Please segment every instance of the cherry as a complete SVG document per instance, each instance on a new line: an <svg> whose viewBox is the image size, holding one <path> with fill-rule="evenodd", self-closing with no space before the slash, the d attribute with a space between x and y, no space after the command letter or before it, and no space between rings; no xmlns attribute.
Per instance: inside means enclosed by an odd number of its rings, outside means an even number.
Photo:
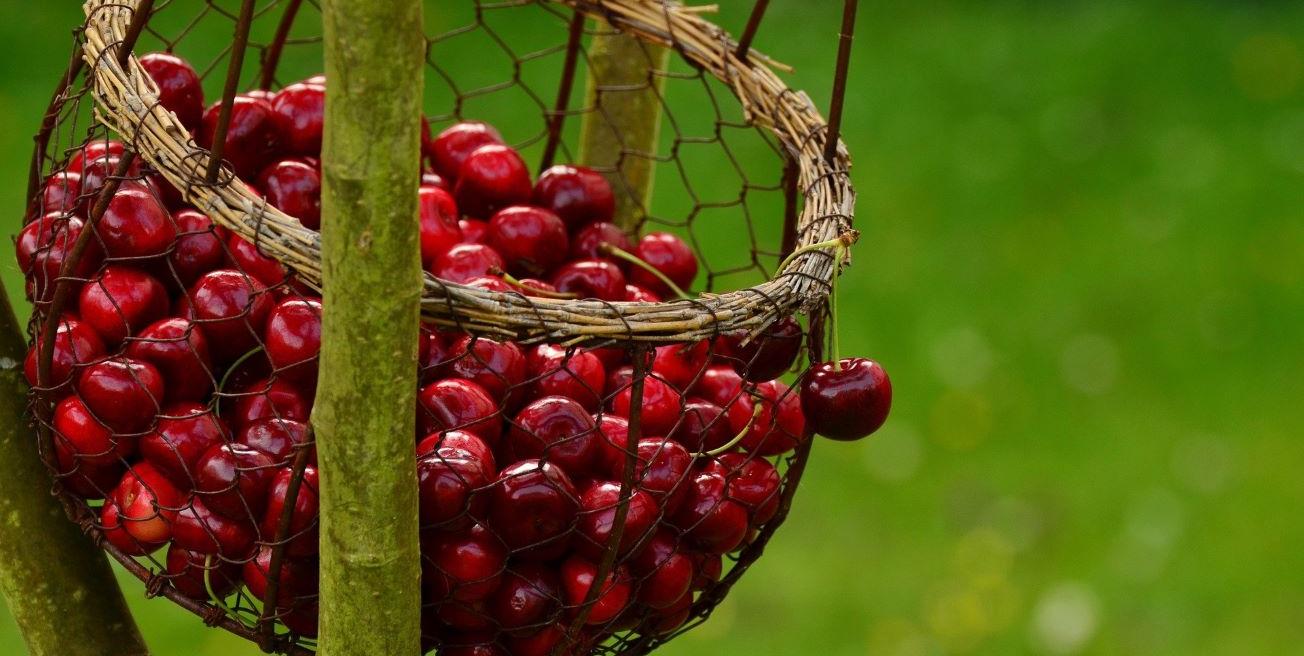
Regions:
<svg viewBox="0 0 1304 656"><path fill-rule="evenodd" d="M458 206L465 214L479 218L489 217L499 209L509 206L529 203L531 195L531 184L528 169L518 153L510 147L499 144L488 144L475 149L457 169L454 193Z"/></svg>
<svg viewBox="0 0 1304 656"><path fill-rule="evenodd" d="M222 155L225 161L229 163L239 177L252 179L273 156L279 145L276 113L268 100L247 95L236 95L232 102L229 125ZM221 109L220 101L208 107L203 115L201 128L198 133L198 141L201 146L212 149Z"/></svg>
<svg viewBox="0 0 1304 656"><path fill-rule="evenodd" d="M271 418L307 421L311 411L311 399L298 387L286 380L279 378L272 378L257 381L241 389L237 397L234 412L231 417L231 423L240 429L258 420Z"/></svg>
<svg viewBox="0 0 1304 656"><path fill-rule="evenodd" d="M717 473L723 476L727 483L727 492L728 498L741 504L749 511L751 528L755 529L772 519L777 512L780 500L781 478L776 468L767 460L738 453L727 453L721 455L706 467L705 471Z"/></svg>
<svg viewBox="0 0 1304 656"><path fill-rule="evenodd" d="M720 579L723 573L723 566L724 560L722 555L696 552L690 552L690 556L694 561L696 575L693 580L692 587L693 591L701 591L713 587Z"/></svg>
<svg viewBox="0 0 1304 656"><path fill-rule="evenodd" d="M656 348L652 366L652 371L668 383L681 390L689 389L693 382L702 375L708 364L710 352L708 341L698 341L698 342L675 344Z"/></svg>
<svg viewBox="0 0 1304 656"><path fill-rule="evenodd" d="M678 422L681 411L682 397L676 389L654 374L644 377L641 397L640 416L640 426L644 435L664 435L670 432ZM616 393L610 403L610 410L616 415L628 418L630 415L633 391L632 385Z"/></svg>
<svg viewBox="0 0 1304 656"><path fill-rule="evenodd" d="M637 447L637 459L635 474L637 484L640 488L647 491L655 497L667 513L673 513L683 502L691 486L690 471L692 464L692 456L680 443L663 438L653 437L639 440Z"/></svg>
<svg viewBox="0 0 1304 656"><path fill-rule="evenodd" d="M143 186L123 184L109 202L103 215L95 225L94 229L107 255L116 258L141 258L163 255L176 241L177 231L166 209L149 189Z"/></svg>
<svg viewBox="0 0 1304 656"><path fill-rule="evenodd" d="M493 481L494 475L492 455L487 461L470 450L453 446L440 446L418 456L417 467L421 525L442 530L462 530L469 527L474 518L484 517L488 497L478 492ZM460 431L450 431L450 435L454 433L478 439ZM438 440L439 436L435 434L430 437Z"/></svg>
<svg viewBox="0 0 1304 656"><path fill-rule="evenodd" d="M693 395L709 401L720 407L728 409L738 400L745 397L742 378L732 367L724 365L710 365L701 377L696 380L688 392ZM748 410L750 418L750 406Z"/></svg>
<svg viewBox="0 0 1304 656"><path fill-rule="evenodd" d="M578 552L592 559L599 560L609 548L616 524L616 516L623 494L622 483L614 481L602 481L593 483L580 498L580 512L578 516L576 545ZM618 556L623 556L644 539L658 521L660 511L656 502L648 492L636 488L631 491L619 543L616 549Z"/></svg>
<svg viewBox="0 0 1304 656"><path fill-rule="evenodd" d="M95 329L108 345L116 345L129 335L163 317L168 311L168 295L162 284L152 276L137 269L115 265L107 265L99 275L82 288L79 301L79 314L84 322Z"/></svg>
<svg viewBox="0 0 1304 656"><path fill-rule="evenodd" d="M140 439L139 448L142 457L180 489L187 490L193 489L198 462L205 453L215 446L223 443L228 433L224 423L202 404L191 402L173 404L165 408L153 431Z"/></svg>
<svg viewBox="0 0 1304 656"><path fill-rule="evenodd" d="M172 251L168 256L168 262L179 283L184 286L188 286L204 273L219 267L225 258L222 242L211 220L205 215L195 209L181 209L172 215L178 233L178 237Z"/></svg>
<svg viewBox="0 0 1304 656"><path fill-rule="evenodd" d="M885 423L890 407L892 392L891 383L884 369L877 362L863 358L845 358L836 363L826 362L814 366L804 381L801 393L801 407L809 421L812 432L837 440L858 440L871 434Z"/></svg>
<svg viewBox="0 0 1304 656"><path fill-rule="evenodd" d="M280 136L280 142L286 150L294 154L315 156L320 153L324 123L325 93L325 85L308 82L300 82L285 87L273 95L270 102Z"/></svg>
<svg viewBox="0 0 1304 656"><path fill-rule="evenodd" d="M219 598L224 598L232 594L239 585L241 565L237 562L231 562L206 554L188 550L174 544L168 551L165 566L169 583L180 593L195 600L206 601L210 600L209 589Z"/></svg>
<svg viewBox="0 0 1304 656"><path fill-rule="evenodd" d="M570 259L599 259L607 256L601 248L604 244L616 247L626 251L631 251L633 246L623 230L614 224L606 221L587 224L576 233L570 244Z"/></svg>
<svg viewBox="0 0 1304 656"><path fill-rule="evenodd" d="M561 645L566 639L566 628L561 624L553 623L526 635L510 635L505 638L505 643L511 656L574 656L577 652Z"/></svg>
<svg viewBox="0 0 1304 656"><path fill-rule="evenodd" d="M481 526L477 525L465 532L436 534L423 541L422 550L424 570L423 583L430 598L441 602L451 599L464 602L473 602L485 599L497 589L507 560L507 553L499 540Z"/></svg>
<svg viewBox="0 0 1304 656"><path fill-rule="evenodd" d="M310 426L304 421L285 419L266 418L252 422L244 426L237 437L238 442L266 454L278 465L289 465L296 446L311 443L313 439ZM306 447L314 449L314 454L310 456L310 462L315 463L315 447Z"/></svg>
<svg viewBox="0 0 1304 656"><path fill-rule="evenodd" d="M634 373L632 365L620 365L613 369L608 374L604 394L605 397L613 398L619 392L630 388L634 379Z"/></svg>
<svg viewBox="0 0 1304 656"><path fill-rule="evenodd" d="M77 496L87 500L104 498L116 485L125 469L124 463L117 461L103 465L93 465L84 461L77 455L71 452L74 446L69 440L56 437L54 444L55 465L53 475L62 486Z"/></svg>
<svg viewBox="0 0 1304 656"><path fill-rule="evenodd" d="M519 346L509 341L498 341L488 338L464 334L455 338L448 347L445 362L438 368L441 376L468 379L480 385L495 399L501 401L507 399L513 390L525 381L527 374L527 361Z"/></svg>
<svg viewBox="0 0 1304 656"><path fill-rule="evenodd" d="M768 326L748 344L741 344L743 335L734 335L728 336L730 351L735 359L733 365L744 379L755 382L761 382L775 379L790 369L798 356L803 341L803 333L800 324L791 317L783 317Z"/></svg>
<svg viewBox="0 0 1304 656"><path fill-rule="evenodd" d="M431 272L437 277L455 283L465 283L474 278L489 275L491 271L503 269L504 263L500 255L490 247L482 244L459 244L436 258Z"/></svg>
<svg viewBox="0 0 1304 656"><path fill-rule="evenodd" d="M118 487L114 487L101 507L98 527L102 533L107 542L127 555L132 556L146 556L166 544L166 538L162 540L144 541L137 538L126 530L127 522L120 517L119 506L113 500L113 496L118 493ZM129 470L123 477L124 481L133 475Z"/></svg>
<svg viewBox="0 0 1304 656"><path fill-rule="evenodd" d="M677 425L670 433L669 437L695 452L711 451L722 447L734 437L728 418L720 407L708 401L696 399L687 402L684 406L683 412Z"/></svg>
<svg viewBox="0 0 1304 656"><path fill-rule="evenodd" d="M598 452L595 458L594 470L600 474L618 481L623 481L627 456L628 434L629 428L628 421L624 418L608 414L603 414L595 418L598 433Z"/></svg>
<svg viewBox="0 0 1304 656"><path fill-rule="evenodd" d="M230 259L235 268L247 274L267 287L275 287L288 277L288 270L284 265L273 257L263 253L260 247L237 234L233 233L228 236L226 244Z"/></svg>
<svg viewBox="0 0 1304 656"><path fill-rule="evenodd" d="M195 491L203 500L209 509L226 517L239 521L253 521L261 517L267 502L267 491L273 476L273 462L270 456L244 445L224 443L212 447L200 458L195 467Z"/></svg>
<svg viewBox="0 0 1304 656"><path fill-rule="evenodd" d="M74 374L87 364L100 359L106 354L106 349L98 334L88 324L72 319L62 319L56 329L54 340L53 356L50 365L47 389L59 389L69 382ZM43 342L39 334L33 345L28 350L24 363L24 376L31 387L38 387L38 360Z"/></svg>
<svg viewBox="0 0 1304 656"><path fill-rule="evenodd" d="M317 594L319 585L318 564L315 559L283 558L277 575L278 585L275 603L278 607L289 608L300 597L309 597ZM242 578L252 598L265 601L271 570L272 545L260 546L255 556L245 562L242 571Z"/></svg>
<svg viewBox="0 0 1304 656"><path fill-rule="evenodd" d="M159 90L158 101L164 108L174 113L185 128L193 132L200 124L204 108L203 90L199 76L188 62L170 53L155 52L143 55L138 58L139 63L154 81Z"/></svg>
<svg viewBox="0 0 1304 656"><path fill-rule="evenodd" d="M264 192L267 202L289 215L297 218L304 227L314 230L320 229L321 215L321 175L317 168L301 160L288 159L273 163L264 168L257 178L257 186Z"/></svg>
<svg viewBox="0 0 1304 656"><path fill-rule="evenodd" d="M559 467L552 463L529 459L520 461L504 469L491 489L487 525L513 551L526 550L512 554L524 560L549 560L565 552L578 508L577 492L568 475Z"/></svg>
<svg viewBox="0 0 1304 656"><path fill-rule="evenodd" d="M466 281L464 284L469 287L473 287L501 293L520 293L517 289L500 278L492 276L479 276Z"/></svg>
<svg viewBox="0 0 1304 656"><path fill-rule="evenodd" d="M638 601L654 609L664 609L673 606L689 592L695 573L692 559L680 551L678 537L670 530L661 527L629 561L629 566L636 579L635 583Z"/></svg>
<svg viewBox="0 0 1304 656"><path fill-rule="evenodd" d="M315 387L317 375L317 360L321 345L321 319L322 307L319 300L306 298L288 298L283 300L272 309L267 319L263 343L266 354L277 375L311 389Z"/></svg>
<svg viewBox="0 0 1304 656"><path fill-rule="evenodd" d="M43 240L32 255L30 263L29 282L29 297L42 304L51 300L66 260L71 254L85 226L81 220L71 216L62 229L55 229L49 240ZM89 277L99 268L103 255L97 239L91 238L70 270L70 290L76 291L81 281Z"/></svg>
<svg viewBox="0 0 1304 656"><path fill-rule="evenodd" d="M476 638L472 641L464 643L445 643L438 652L442 656L508 656L507 652L488 638Z"/></svg>
<svg viewBox="0 0 1304 656"><path fill-rule="evenodd" d="M136 337L129 340L125 352L127 356L153 364L163 375L168 383L164 399L169 402L184 401L198 401L204 398L213 387L213 371L207 337L197 325L186 319L174 317L159 320L138 333Z"/></svg>
<svg viewBox="0 0 1304 656"><path fill-rule="evenodd" d="M528 357L529 377L534 380L531 395L532 400L548 396L564 396L575 400L591 413L599 409L606 379L606 374L602 363L596 355L588 351L571 351L561 346L544 344L534 348Z"/></svg>
<svg viewBox="0 0 1304 656"><path fill-rule="evenodd" d="M606 576L592 605L585 623L590 626L607 624L623 612L630 601L631 591L630 578L624 566L617 566ZM579 614L597 575L598 565L578 556L572 556L561 563L560 571L562 586L567 609L571 613Z"/></svg>
<svg viewBox="0 0 1304 656"><path fill-rule="evenodd" d="M571 475L579 475L588 471L598 448L595 423L583 406L572 399L558 396L549 396L534 401L527 405L517 414L510 427L505 445L508 460L522 460L528 458L538 458L556 465Z"/></svg>
<svg viewBox="0 0 1304 656"><path fill-rule="evenodd" d="M502 138L496 129L483 122L460 122L442 131L431 143L428 152L438 173L447 178L455 178L462 165L475 150L485 145L503 143Z"/></svg>
<svg viewBox="0 0 1304 656"><path fill-rule="evenodd" d="M42 190L41 202L38 209L42 214L64 215L84 207L82 174L76 172L60 171L50 175L45 181Z"/></svg>
<svg viewBox="0 0 1304 656"><path fill-rule="evenodd" d="M625 297L625 276L617 265L608 260L600 259L580 259L564 264L553 273L550 279L551 284L560 292L577 294L581 298L591 298L609 301L623 301Z"/></svg>
<svg viewBox="0 0 1304 656"><path fill-rule="evenodd" d="M635 302L660 303L663 299L658 295L654 293L636 285L626 284L626 301Z"/></svg>
<svg viewBox="0 0 1304 656"><path fill-rule="evenodd" d="M696 276L698 269L697 259L689 246L681 239L673 234L662 232L653 232L644 236L635 247L634 254L660 272L681 288L688 289ZM672 292L659 278L639 267L633 267L631 271L631 282L663 296Z"/></svg>
<svg viewBox="0 0 1304 656"><path fill-rule="evenodd" d="M105 156L119 157L125 153L125 146L121 141L105 139L95 139L87 142L72 155L65 170L71 172L82 173L86 164Z"/></svg>
<svg viewBox="0 0 1304 656"><path fill-rule="evenodd" d="M109 467L132 455L136 447L136 438L124 435L116 435L94 417L78 397L70 395L58 403L53 414L53 425L56 445L78 461L92 467Z"/></svg>
<svg viewBox="0 0 1304 656"><path fill-rule="evenodd" d="M491 478L496 476L497 470L495 458L491 449L482 439L475 435L464 431L450 430L428 435L418 443L416 451L418 458L429 453L433 453L442 448L450 448L465 451L483 467L485 474Z"/></svg>
<svg viewBox="0 0 1304 656"><path fill-rule="evenodd" d="M118 357L87 366L77 380L77 392L95 417L116 432L131 433L146 429L157 413L163 401L165 385L164 380L157 368L146 362L127 357Z"/></svg>
<svg viewBox="0 0 1304 656"><path fill-rule="evenodd" d="M552 210L563 219L570 230L575 231L593 222L611 222L615 209L615 199L608 181L598 172L584 166L555 165L541 174L533 190L533 201L535 205Z"/></svg>
<svg viewBox="0 0 1304 656"><path fill-rule="evenodd" d="M691 614L693 599L692 594L686 594L668 607L653 615L652 621L643 629L655 635L667 635L673 632L687 622Z"/></svg>
<svg viewBox="0 0 1304 656"><path fill-rule="evenodd" d="M558 291L549 283L538 279L525 277L518 280L519 286L513 289L530 297L545 297L549 294L554 294Z"/></svg>
<svg viewBox="0 0 1304 656"><path fill-rule="evenodd" d="M184 301L182 315L197 322L209 339L211 351L217 362L227 362L247 352L258 344L258 336L273 302L261 282L239 271L231 269L220 269L203 274L191 287Z"/></svg>
<svg viewBox="0 0 1304 656"><path fill-rule="evenodd" d="M748 452L761 456L774 456L790 451L809 438L802 409L797 394L780 381L769 381L755 386L761 398L762 409L741 444Z"/></svg>
<svg viewBox="0 0 1304 656"><path fill-rule="evenodd" d="M16 258L21 272L28 276L33 270L33 261L37 252L50 247L60 233L64 233L71 227L80 230L84 223L80 218L55 212L50 212L28 223L21 229L16 240Z"/></svg>
<svg viewBox="0 0 1304 656"><path fill-rule="evenodd" d="M568 239L565 225L557 215L545 209L519 205L504 208L495 213L489 221L487 237L488 244L504 257L509 272L518 276L539 275L548 272L565 261L568 247Z"/></svg>
<svg viewBox="0 0 1304 656"><path fill-rule="evenodd" d="M488 609L501 629L509 632L527 630L531 627L554 620L559 610L560 596L560 581L554 569L550 567L531 563L520 563L507 570L502 577L502 583L488 600Z"/></svg>
<svg viewBox="0 0 1304 656"><path fill-rule="evenodd" d="M279 609L279 620L292 632L299 635L312 638L318 636L319 624L319 604L315 601L299 601L287 609Z"/></svg>
<svg viewBox="0 0 1304 656"><path fill-rule="evenodd" d="M451 191L451 184L440 174L430 170L425 170L421 172L420 183L423 186L432 186L440 188L446 191Z"/></svg>
<svg viewBox="0 0 1304 656"><path fill-rule="evenodd" d="M692 547L708 553L721 554L732 551L741 545L747 534L749 526L748 512L745 507L729 498L726 490L727 484L723 475L713 472L703 472L696 475L689 486L686 501L672 517L673 524L684 531L685 538Z"/></svg>
<svg viewBox="0 0 1304 656"><path fill-rule="evenodd" d="M424 184L419 187L418 196L418 203L420 222L420 244L423 267L429 269L439 257L464 240L464 236L458 220L458 208L451 194L443 188Z"/></svg>
<svg viewBox="0 0 1304 656"><path fill-rule="evenodd" d="M497 445L502 431L502 420L496 404L490 395L483 387L472 381L459 378L445 378L423 387L418 394L418 410L417 421L421 434L453 429L462 430L479 437L492 447Z"/></svg>
<svg viewBox="0 0 1304 656"><path fill-rule="evenodd" d="M493 629L493 621L487 610L485 601L465 602L450 600L433 606L440 628L471 632L484 632Z"/></svg>
<svg viewBox="0 0 1304 656"><path fill-rule="evenodd" d="M218 555L233 561L243 560L252 554L257 536L251 523L236 521L212 512L200 498L192 497L187 505L179 511L173 523L172 544L198 553Z"/></svg>
<svg viewBox="0 0 1304 656"><path fill-rule="evenodd" d="M266 510L263 514L260 531L264 541L277 540L280 520L288 504L292 504L288 531L284 536L286 554L293 557L315 556L318 551L319 476L316 466L309 465L304 468L297 494L292 503L289 497L289 488L295 473L289 466L276 469L268 489Z"/></svg>
<svg viewBox="0 0 1304 656"><path fill-rule="evenodd" d="M488 236L488 221L473 219L460 219L458 223L462 233L462 243L486 244Z"/></svg>
<svg viewBox="0 0 1304 656"><path fill-rule="evenodd" d="M126 472L117 486L111 493L105 504L116 506L117 519L123 530L132 538L146 544L160 544L170 539L178 510L184 501L183 494L152 466L146 463L138 463Z"/></svg>

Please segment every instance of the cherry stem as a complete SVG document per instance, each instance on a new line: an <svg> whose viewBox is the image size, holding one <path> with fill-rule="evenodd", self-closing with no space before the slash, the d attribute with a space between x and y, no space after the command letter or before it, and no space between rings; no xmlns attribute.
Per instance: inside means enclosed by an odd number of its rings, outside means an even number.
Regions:
<svg viewBox="0 0 1304 656"><path fill-rule="evenodd" d="M670 289L679 299L686 300L691 297L662 272L641 258L609 243L604 242L598 246L599 252L611 255L640 267L653 275Z"/></svg>
<svg viewBox="0 0 1304 656"><path fill-rule="evenodd" d="M834 269L832 273L830 284L829 309L830 318L832 359L834 371L841 371L840 344L836 307L838 280L840 276L838 266L851 246L857 242L859 237L859 232L852 230L848 230L836 238L800 247L787 256L780 264L776 275L781 274L792 261L800 255L819 250L834 249Z"/></svg>
<svg viewBox="0 0 1304 656"><path fill-rule="evenodd" d="M721 446L711 450L694 454L695 457L714 457L726 452L738 445L751 430L763 407L763 402L754 402L754 406L752 415L745 427L728 442Z"/></svg>
<svg viewBox="0 0 1304 656"><path fill-rule="evenodd" d="M253 628L246 624L241 616L226 604L225 600L221 597L216 595L211 583L212 563L213 555L209 554L205 556L204 567L203 582L205 589L211 601L227 615L248 628Z"/></svg>
<svg viewBox="0 0 1304 656"><path fill-rule="evenodd" d="M578 294L574 293L545 290L522 282L505 271L498 267L494 266L487 270L489 274L501 277L503 281L512 286L521 289L530 294L541 297L568 300L573 300L578 298Z"/></svg>
<svg viewBox="0 0 1304 656"><path fill-rule="evenodd" d="M258 346L239 357L230 365L219 382L215 391L214 398L214 412L220 412L220 406L223 393L230 378L240 365L256 354L263 351L263 346Z"/></svg>

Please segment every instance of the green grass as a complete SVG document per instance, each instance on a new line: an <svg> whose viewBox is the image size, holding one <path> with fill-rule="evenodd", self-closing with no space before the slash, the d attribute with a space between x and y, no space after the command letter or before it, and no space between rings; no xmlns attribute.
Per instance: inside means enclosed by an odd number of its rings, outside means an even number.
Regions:
<svg viewBox="0 0 1304 656"><path fill-rule="evenodd" d="M880 358L892 375L898 399L883 433L862 444L819 443L789 524L710 622L665 648L666 655L798 654L900 656L943 654L1283 654L1298 650L1304 636L1304 537L1299 375L1304 348L1304 7L1285 3L1106 2L868 3L861 10L844 135L855 158L861 243L842 289L843 350ZM6 234L17 230L31 135L66 54L79 9L0 0L18 18L0 23L6 65L0 84L0 197ZM838 3L775 2L756 44L798 70L790 79L823 104L830 85ZM128 582L125 588L148 640L158 654L256 654ZM729 0L718 19L737 31L749 2ZM0 628L0 653L19 653L21 641L9 619ZM0 267L10 290L18 289L15 267L7 257ZM703 238L727 245L734 236L711 228ZM682 203L666 181L660 203Z"/></svg>

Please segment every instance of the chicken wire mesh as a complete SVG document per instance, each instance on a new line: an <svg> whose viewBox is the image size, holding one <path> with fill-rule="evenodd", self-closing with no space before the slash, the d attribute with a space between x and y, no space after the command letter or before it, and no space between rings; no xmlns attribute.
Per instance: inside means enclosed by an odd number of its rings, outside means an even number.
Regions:
<svg viewBox="0 0 1304 656"><path fill-rule="evenodd" d="M224 136L241 129L222 108L248 97L270 102L287 87L320 84L320 7L313 0L183 3L138 2L124 40L100 51L123 65L131 53L171 52L190 63L206 97L176 114L194 151L188 176L160 170L142 133L115 129L82 56L89 28L75 32L75 53L36 141L27 224L16 244L34 311L27 368L41 448L68 512L147 588L273 652L311 652L316 632L317 477L310 419L320 330L319 283L292 259L226 224L199 192L245 187L259 200L249 213L258 225L273 208L266 169L286 164L320 183L316 151L278 146L264 159L245 163ZM800 376L799 351L822 361L822 307L804 327L791 316L797 305L754 292L770 315L748 333L708 322L694 341L639 342L633 332L568 340L496 333L456 312L432 319L422 331L416 444L421 491L423 638L441 653L644 653L705 620L785 518L809 452L809 438L791 382ZM581 124L615 125L603 99L639 92L654 101L663 129L653 150L622 148L615 163L600 167L628 236L665 231L690 244L696 271L682 285L701 295L688 306L715 315L701 298L771 280L795 245L850 228L849 212L824 212L798 226L816 185L845 174L845 165L817 178L797 170L802 149L759 125L730 85L686 56L674 57L636 84L596 85L585 95L593 42L621 32L597 18L602 3L582 7L541 1L439 3L428 13L426 113L433 134L468 120L488 122L539 173L560 162L580 163ZM519 299L529 308L558 299L505 273L547 275L504 262L453 281ZM599 308L637 300L670 300L674 287L643 275L645 297L600 298ZM653 173L657 192L644 204L628 172L642 165ZM428 149L423 156L430 186L451 185L450 176ZM310 203L282 209L310 231L318 226ZM487 218L460 212L464 241ZM660 59L646 38L632 42L650 66ZM634 281L639 267L613 258L609 268ZM784 269L788 275L827 285L823 277ZM634 252L637 240L603 239ZM804 135L822 152L826 133Z"/></svg>

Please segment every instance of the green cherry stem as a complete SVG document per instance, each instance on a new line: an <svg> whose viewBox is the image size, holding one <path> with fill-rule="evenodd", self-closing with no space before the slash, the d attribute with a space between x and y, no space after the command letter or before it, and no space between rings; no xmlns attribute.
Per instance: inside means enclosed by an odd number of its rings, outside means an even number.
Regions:
<svg viewBox="0 0 1304 656"><path fill-rule="evenodd" d="M222 597L216 595L211 583L212 563L213 555L205 555L203 581L204 587L211 601L218 607L223 610L225 614L248 628L253 628L251 625L247 624L239 614L228 605Z"/></svg>
<svg viewBox="0 0 1304 656"><path fill-rule="evenodd" d="M488 270L489 274L501 277L503 281L512 286L520 289L529 294L541 297L565 300L573 300L578 298L578 294L566 292L557 292L541 289L527 284L512 276L502 269L495 266Z"/></svg>
<svg viewBox="0 0 1304 656"><path fill-rule="evenodd" d="M763 407L762 402L755 402L751 418L745 427L728 442L721 446L705 452L694 453L694 457L715 457L732 449L740 443L751 430Z"/></svg>
<svg viewBox="0 0 1304 656"><path fill-rule="evenodd" d="M263 351L263 346L258 346L242 355L231 364L219 382L215 391L214 398L214 413L220 412L221 400L227 384L230 378L240 365L253 356Z"/></svg>
<svg viewBox="0 0 1304 656"><path fill-rule="evenodd" d="M798 256L811 252L833 248L835 252L835 258L840 260L839 256L857 242L859 238L859 231L849 230L835 238L803 246L796 249L781 262L775 275L781 274Z"/></svg>
<svg viewBox="0 0 1304 656"><path fill-rule="evenodd" d="M686 300L691 297L663 273L641 258L618 247L605 242L599 245L599 252L627 261L645 270L653 275L670 289L679 299Z"/></svg>
<svg viewBox="0 0 1304 656"><path fill-rule="evenodd" d="M836 238L804 246L796 249L782 261L778 269L778 274L782 273L795 258L803 254L819 250L833 249L834 266L830 283L829 309L831 328L831 345L833 366L835 371L841 371L840 345L836 305L839 274L838 265L844 258L846 253L859 237L859 233L854 230L848 230Z"/></svg>

